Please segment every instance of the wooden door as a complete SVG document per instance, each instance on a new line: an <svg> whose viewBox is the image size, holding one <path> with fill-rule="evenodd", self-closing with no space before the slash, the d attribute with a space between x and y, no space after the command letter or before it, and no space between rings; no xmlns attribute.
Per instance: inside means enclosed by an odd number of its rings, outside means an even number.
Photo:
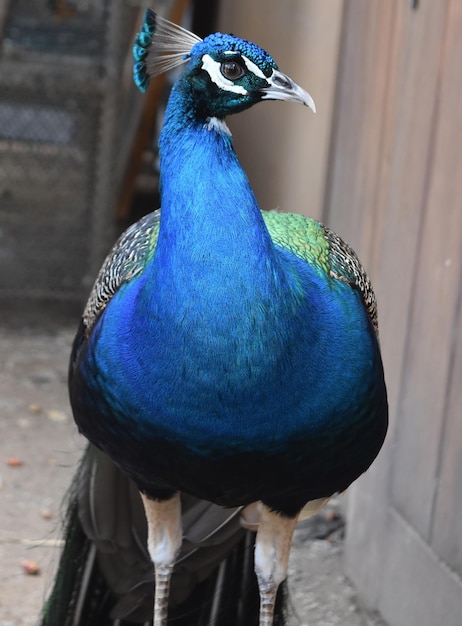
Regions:
<svg viewBox="0 0 462 626"><path fill-rule="evenodd" d="M378 295L382 347L390 400L391 425L387 443L375 466L350 492L346 559L348 571L368 604L379 609L391 626L459 626L462 622L462 166L462 2L458 0L373 0L346 0L324 219L357 249L373 280Z"/></svg>

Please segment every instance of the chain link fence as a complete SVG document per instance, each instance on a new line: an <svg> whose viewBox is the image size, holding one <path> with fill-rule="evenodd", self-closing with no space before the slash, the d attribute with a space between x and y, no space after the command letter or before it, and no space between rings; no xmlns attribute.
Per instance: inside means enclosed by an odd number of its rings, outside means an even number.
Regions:
<svg viewBox="0 0 462 626"><path fill-rule="evenodd" d="M2 38L0 42L0 302L16 299L45 299L81 302L86 296L102 259L113 238L113 222L115 199L118 191L116 181L121 166L118 147L128 139L122 134L135 97L125 66L139 12L136 3L123 0L12 0L4 8Z"/></svg>

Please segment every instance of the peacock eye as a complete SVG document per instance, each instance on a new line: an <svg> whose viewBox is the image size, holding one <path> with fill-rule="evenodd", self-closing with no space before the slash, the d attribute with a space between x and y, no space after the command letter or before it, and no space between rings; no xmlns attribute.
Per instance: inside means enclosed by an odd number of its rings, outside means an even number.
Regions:
<svg viewBox="0 0 462 626"><path fill-rule="evenodd" d="M245 73L244 69L238 62L234 61L226 61L221 64L220 69L222 74L225 78L229 80L234 81L242 77Z"/></svg>

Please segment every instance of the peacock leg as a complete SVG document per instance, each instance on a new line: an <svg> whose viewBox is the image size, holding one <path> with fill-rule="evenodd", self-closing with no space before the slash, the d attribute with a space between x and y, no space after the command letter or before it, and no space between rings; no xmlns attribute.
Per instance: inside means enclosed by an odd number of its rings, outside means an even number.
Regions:
<svg viewBox="0 0 462 626"><path fill-rule="evenodd" d="M176 557L182 542L181 507L180 494L176 493L173 497L166 501L153 500L141 493L148 525L148 550L154 566L155 576L154 626L166 626L169 600L169 584Z"/></svg>
<svg viewBox="0 0 462 626"><path fill-rule="evenodd" d="M279 585L287 576L288 563L293 533L298 518L289 518L270 510L267 506L262 505L260 521L255 544L255 571L257 576L260 595L260 615L259 626L273 626L274 606Z"/></svg>

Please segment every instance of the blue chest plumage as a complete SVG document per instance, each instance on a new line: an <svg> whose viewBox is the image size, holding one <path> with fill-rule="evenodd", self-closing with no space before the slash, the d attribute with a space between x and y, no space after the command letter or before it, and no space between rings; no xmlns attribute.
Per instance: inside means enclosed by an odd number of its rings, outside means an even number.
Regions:
<svg viewBox="0 0 462 626"><path fill-rule="evenodd" d="M90 345L94 353L94 360L103 378L102 391L124 399L124 410L118 414L122 423L126 416L135 417L142 436L161 434L169 439L182 440L190 448L201 448L208 454L228 448L251 449L279 446L284 439L326 428L330 424L339 427L337 414L329 406L343 406L348 415L348 396L360 386L366 392L368 376L373 374L374 342L358 296L347 286L337 285L335 290L312 269L292 259L294 275L299 269L299 287L309 287L310 296L280 290L280 297L264 297L258 280L246 285L241 278L218 286L215 293L213 279L202 293L184 282L179 294L170 287L164 290L148 274L121 289L110 304ZM155 290L156 298L149 299L150 289ZM319 315L323 324L315 323Z"/></svg>

